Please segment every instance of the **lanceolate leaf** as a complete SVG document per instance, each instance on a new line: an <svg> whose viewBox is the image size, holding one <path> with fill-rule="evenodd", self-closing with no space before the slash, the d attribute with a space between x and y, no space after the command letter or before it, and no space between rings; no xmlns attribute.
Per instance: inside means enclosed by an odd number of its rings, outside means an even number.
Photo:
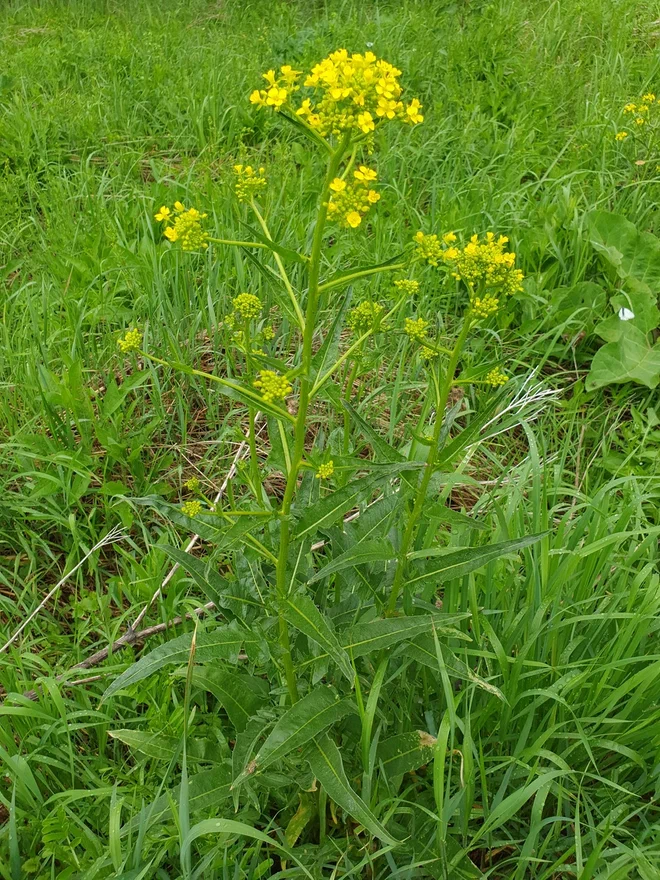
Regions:
<svg viewBox="0 0 660 880"><path fill-rule="evenodd" d="M188 553L172 546L159 544L157 549L162 550L184 570L188 572L206 596L218 606L233 608L242 604L251 605L255 607L263 607L262 603L248 597L232 595L230 583L213 568L211 563L199 559Z"/></svg>
<svg viewBox="0 0 660 880"><path fill-rule="evenodd" d="M347 652L354 657L359 657L388 648L402 641L412 639L424 632L431 632L433 625L438 631L470 616L469 614L449 615L439 615L422 615L411 617L401 617L378 619L354 626L343 640L343 645Z"/></svg>
<svg viewBox="0 0 660 880"><path fill-rule="evenodd" d="M516 552L537 542L543 538L546 533L542 533L521 538L477 548L466 548L458 551L447 553L430 561L414 565L406 581L409 588L414 591L418 588L432 582L438 584L467 574L506 554ZM423 550L410 554L410 558L435 555L435 550Z"/></svg>
<svg viewBox="0 0 660 880"><path fill-rule="evenodd" d="M132 749L156 760L171 760L175 753L180 750L182 743L182 738L156 732L152 732L128 729L121 729L109 732L110 736L127 745ZM228 745L223 751L218 743L207 739L187 738L187 756L189 760L201 761L219 764L225 762L228 756Z"/></svg>
<svg viewBox="0 0 660 880"><path fill-rule="evenodd" d="M167 665L187 663L193 636L191 631L161 645L143 657L131 666L108 687L103 696L105 700L115 693L146 678ZM237 656L243 644L256 641L254 637L246 630L242 628L233 620L231 623L197 635L195 660L202 663L221 659L229 660Z"/></svg>
<svg viewBox="0 0 660 880"><path fill-rule="evenodd" d="M419 462L402 462L387 465L379 469L378 473L357 479L340 489L325 497L319 502L306 510L300 519L295 536L298 540L321 528L329 526L349 510L356 506L358 500L373 490L382 481L398 476L402 471L420 468Z"/></svg>
<svg viewBox="0 0 660 880"><path fill-rule="evenodd" d="M239 674L230 672L224 669L206 666L196 668L193 672L193 684L213 694L226 711L236 730L240 732L244 730L251 716L264 704L268 689L264 682L260 679L255 679L251 682L247 674ZM258 681L265 686L257 689L253 683Z"/></svg>
<svg viewBox="0 0 660 880"><path fill-rule="evenodd" d="M288 709L278 721L254 759L248 763L234 783L235 786L249 776L262 771L274 762L280 760L293 751L298 749L323 732L327 727L336 722L354 710L350 700L341 699L325 685L320 685L313 690Z"/></svg>
<svg viewBox="0 0 660 880"><path fill-rule="evenodd" d="M450 676L473 682L479 687L506 702L505 698L500 689L486 681L475 673L469 666L461 660L442 642L438 642L447 672ZM436 647L436 640L431 636L423 634L405 646L405 656L414 660L434 670L439 672L439 662ZM465 637L462 632L461 637Z"/></svg>
<svg viewBox="0 0 660 880"><path fill-rule="evenodd" d="M212 809L231 796L231 784L230 771L228 765L204 771L190 777L188 783L188 805L190 813ZM180 787L178 785L166 793L161 795L151 804L146 806L122 828L122 835L139 828L147 822L149 826L160 821L172 811L172 803L176 804L179 800Z"/></svg>
<svg viewBox="0 0 660 880"><path fill-rule="evenodd" d="M382 765L387 777L399 776L416 769L427 763L432 759L436 740L432 735L424 731L412 731L387 738L379 743L377 751L377 761Z"/></svg>
<svg viewBox="0 0 660 880"><path fill-rule="evenodd" d="M313 772L332 800L376 837L388 845L395 846L400 842L391 836L349 784L343 765L340 753L335 743L326 735L314 741L307 754L307 759Z"/></svg>
<svg viewBox="0 0 660 880"><path fill-rule="evenodd" d="M289 598L282 603L283 613L289 623L325 650L337 664L349 681L353 681L354 675L349 656L342 648L332 627L310 598L302 593Z"/></svg>
<svg viewBox="0 0 660 880"><path fill-rule="evenodd" d="M386 561L395 558L395 552L390 541L374 539L354 545L345 552L335 558L313 575L308 582L310 584L322 579L334 573L354 566L377 561Z"/></svg>

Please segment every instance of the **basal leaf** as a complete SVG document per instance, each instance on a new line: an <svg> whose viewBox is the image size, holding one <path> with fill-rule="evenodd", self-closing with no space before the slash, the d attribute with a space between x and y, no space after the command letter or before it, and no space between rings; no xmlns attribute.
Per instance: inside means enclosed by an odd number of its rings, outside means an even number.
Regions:
<svg viewBox="0 0 660 880"><path fill-rule="evenodd" d="M586 389L591 390L610 384L631 381L644 385L652 389L656 387L660 380L660 342L650 346L647 336L631 323L620 321L622 325L620 335L617 341L607 343L598 350L593 359L590 372L586 381Z"/></svg>
<svg viewBox="0 0 660 880"><path fill-rule="evenodd" d="M307 754L307 759L313 772L332 800L354 819L365 827L371 834L390 846L396 846L400 842L391 836L349 784L343 765L340 753L336 745L326 734L325 735L314 741Z"/></svg>
<svg viewBox="0 0 660 880"><path fill-rule="evenodd" d="M637 284L656 293L660 288L660 240L651 233L638 231L634 224L621 215L603 211L592 211L587 217L591 243L596 250L614 267L621 279L632 280Z"/></svg>
<svg viewBox="0 0 660 880"><path fill-rule="evenodd" d="M438 631L470 616L469 614L445 615L432 615L428 614L409 617L398 617L378 619L355 625L343 639L343 646L351 656L358 657L373 653L390 647L402 641L412 639L424 632L431 632L433 625Z"/></svg>
<svg viewBox="0 0 660 880"><path fill-rule="evenodd" d="M161 733L129 729L120 729L108 732L111 737L125 744L130 748L153 759L170 761L176 752L180 750L182 741L180 737L173 736ZM187 741L187 756L189 760L220 764L226 762L228 755L228 746L223 750L218 743L210 740L191 737Z"/></svg>
<svg viewBox="0 0 660 880"><path fill-rule="evenodd" d="M236 730L240 732L244 730L249 720L265 702L268 694L267 684L261 679L253 678L246 673L242 674L230 672L224 669L210 666L194 668L192 679L193 684L213 694L224 708Z"/></svg>
<svg viewBox="0 0 660 880"><path fill-rule="evenodd" d="M377 751L377 761L381 764L388 778L399 776L418 768L432 760L436 740L432 735L424 731L412 731L387 738L379 743Z"/></svg>

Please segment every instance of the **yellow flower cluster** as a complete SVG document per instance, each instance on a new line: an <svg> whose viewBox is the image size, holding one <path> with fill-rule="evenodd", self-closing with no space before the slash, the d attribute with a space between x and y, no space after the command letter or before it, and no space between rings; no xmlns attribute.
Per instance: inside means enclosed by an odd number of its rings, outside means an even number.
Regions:
<svg viewBox="0 0 660 880"><path fill-rule="evenodd" d="M412 318L406 318L404 324L404 332L408 335L411 340L422 342L425 338L429 322L421 318L414 319Z"/></svg>
<svg viewBox="0 0 660 880"><path fill-rule="evenodd" d="M236 180L234 188L237 197L240 202L248 202L262 189L266 187L267 181L263 175L265 170L262 166L257 171L250 165L245 166L238 164L233 167L236 176Z"/></svg>
<svg viewBox="0 0 660 880"><path fill-rule="evenodd" d="M208 247L207 240L209 235L202 228L202 221L208 217L206 213L201 213L194 208L187 210L183 204L177 201L174 205L174 218L170 208L163 206L155 215L155 219L160 222L174 222L174 226L166 226L164 234L170 242L179 242L184 251L192 251Z"/></svg>
<svg viewBox="0 0 660 880"><path fill-rule="evenodd" d="M270 341L274 338L275 334L275 328L271 325L267 325L262 328L261 333L262 338L266 341Z"/></svg>
<svg viewBox="0 0 660 880"><path fill-rule="evenodd" d="M380 200L380 194L369 186L377 181L377 172L361 164L353 174L353 181L347 183L343 178L335 178L330 185L331 195L328 205L328 216L332 219L336 219L340 225L346 228L356 228L361 224L362 218L374 204Z"/></svg>
<svg viewBox="0 0 660 880"><path fill-rule="evenodd" d="M655 122L660 112L660 101L654 93L650 92L643 95L639 103L631 102L627 103L623 108L624 114L632 116L634 124L639 127ZM629 132L622 130L615 135L616 141L623 141L629 136Z"/></svg>
<svg viewBox="0 0 660 880"><path fill-rule="evenodd" d="M467 245L461 249L452 246L446 249L442 258L450 265L454 277L465 282L471 290L497 289L502 296L511 295L522 290L523 272L515 267L516 253L505 250L509 239L504 236L497 237L489 231L481 240L478 235L473 235Z"/></svg>
<svg viewBox="0 0 660 880"><path fill-rule="evenodd" d="M394 281L394 286L402 292L412 296L414 294L418 292L420 286L418 281L410 279L399 279Z"/></svg>
<svg viewBox="0 0 660 880"><path fill-rule="evenodd" d="M181 510L185 515L194 518L201 512L202 508L202 504L196 500L191 501L187 501L182 505Z"/></svg>
<svg viewBox="0 0 660 880"><path fill-rule="evenodd" d="M482 297L476 296L472 297L470 301L471 310L475 317L485 319L496 313L499 307L499 299L491 294L487 294Z"/></svg>
<svg viewBox="0 0 660 880"><path fill-rule="evenodd" d="M188 490L192 492L199 492L200 488L200 483L198 477L192 477L184 482L184 487Z"/></svg>
<svg viewBox="0 0 660 880"><path fill-rule="evenodd" d="M136 329L134 328L127 331L124 336L118 340L118 346L121 352L125 354L139 349L142 342L142 334Z"/></svg>
<svg viewBox="0 0 660 880"><path fill-rule="evenodd" d="M304 99L295 110L296 114L323 137L347 133L370 135L381 122L395 119L413 125L423 122L422 107L418 99L413 99L406 105L400 100L403 90L399 82L401 71L371 52L350 54L344 49L339 49L314 66L304 81L304 86L313 90L313 97ZM267 84L267 88L255 90L249 98L253 104L278 110L288 107L290 98L300 87L298 83L301 73L286 66L281 68L279 75L272 70L263 75Z"/></svg>
<svg viewBox="0 0 660 880"><path fill-rule="evenodd" d="M347 317L347 324L354 333L360 335L376 325L384 310L384 308L381 304L368 301L364 301L351 310Z"/></svg>
<svg viewBox="0 0 660 880"><path fill-rule="evenodd" d="M615 136L615 140L619 141L623 141L624 140L629 136L627 131L619 131Z"/></svg>
<svg viewBox="0 0 660 880"><path fill-rule="evenodd" d="M486 376L484 380L485 382L493 387L498 387L504 385L509 381L509 377L504 372L498 368L493 368Z"/></svg>
<svg viewBox="0 0 660 880"><path fill-rule="evenodd" d="M271 107L277 112L287 103L291 94L299 88L297 82L303 71L294 71L289 65L285 65L280 68L279 76L272 68L263 75L267 85L265 89L258 89L253 91L250 96L250 102L258 106Z"/></svg>
<svg viewBox="0 0 660 880"><path fill-rule="evenodd" d="M235 315L245 320L249 320L257 317L261 314L263 306L261 300L255 295L248 293L241 293L232 300Z"/></svg>
<svg viewBox="0 0 660 880"><path fill-rule="evenodd" d="M264 370L259 372L257 378L253 384L261 393L265 401L270 402L282 401L292 390L292 385L284 376L280 376L276 372L269 370Z"/></svg>
<svg viewBox="0 0 660 880"><path fill-rule="evenodd" d="M447 260L447 253L456 253L456 248L448 248L445 246L453 244L456 240L456 235L452 232L445 233L440 241L438 236L434 234L425 234L420 230L415 234L414 239L416 246L416 252L418 259L435 267L439 265L441 260Z"/></svg>
<svg viewBox="0 0 660 880"><path fill-rule="evenodd" d="M334 473L334 465L333 460L330 460L326 463L324 463L319 466L316 474L316 478L320 480L323 479L329 479Z"/></svg>

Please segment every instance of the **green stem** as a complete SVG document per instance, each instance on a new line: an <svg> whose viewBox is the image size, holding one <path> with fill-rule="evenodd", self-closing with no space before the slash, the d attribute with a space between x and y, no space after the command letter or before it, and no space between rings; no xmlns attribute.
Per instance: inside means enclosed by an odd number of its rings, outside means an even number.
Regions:
<svg viewBox="0 0 660 880"><path fill-rule="evenodd" d="M349 404L352 394L353 387L357 375L359 364L359 357L355 357L351 369L349 373L343 398ZM343 452L344 456L348 456L349 451L350 429L350 419L348 411L345 410L343 417L344 424L343 443Z"/></svg>
<svg viewBox="0 0 660 880"><path fill-rule="evenodd" d="M333 281L332 280L320 285L318 289L322 292L329 290L342 285L359 278L365 277L384 272L392 271L396 271L407 267L407 262L391 264L386 266L376 267L357 271L343 276Z"/></svg>
<svg viewBox="0 0 660 880"><path fill-rule="evenodd" d="M422 511L437 457L440 437L444 420L445 412L459 359L471 327L471 314L467 312L461 330L449 360L441 385L432 440L428 453L423 474L417 490L413 507L404 532L397 560L397 565L388 604L388 614L394 614L397 602L403 582L408 553L414 536L417 523Z"/></svg>
<svg viewBox="0 0 660 880"><path fill-rule="evenodd" d="M232 246L258 248L270 250L272 249L266 244L262 242L254 242L235 240L228 240L211 237L209 237L208 241L224 245Z"/></svg>
<svg viewBox="0 0 660 880"><path fill-rule="evenodd" d="M256 498L260 506L263 502L263 497L262 486L259 469L259 464L256 443L256 418L255 411L252 407L248 407L248 440L250 455L250 461L251 477ZM246 320L244 329L245 337L245 356L248 376L252 378L254 376L253 367L253 360L250 353L251 345L250 322Z"/></svg>
<svg viewBox="0 0 660 880"><path fill-rule="evenodd" d="M283 263L279 254L273 250L272 252L279 271L280 277L286 289L295 312L297 321L302 332L304 333L305 325L305 319ZM265 220L258 209L255 200L251 199L251 207L266 237L272 242L272 238Z"/></svg>
<svg viewBox="0 0 660 880"><path fill-rule="evenodd" d="M303 337L298 411L294 427L294 442L292 459L281 507L280 545L276 573L276 589L280 600L285 599L288 593L287 568L290 534L289 515L304 457L307 411L309 407L313 348L312 349L319 292L319 281L323 235L327 218L329 191L330 184L336 175L349 143L349 137L345 136L341 143L329 158L327 170L320 196L308 270L308 288ZM296 676L291 655L287 623L280 612L280 643L283 649L285 674L291 702L295 703L298 699Z"/></svg>

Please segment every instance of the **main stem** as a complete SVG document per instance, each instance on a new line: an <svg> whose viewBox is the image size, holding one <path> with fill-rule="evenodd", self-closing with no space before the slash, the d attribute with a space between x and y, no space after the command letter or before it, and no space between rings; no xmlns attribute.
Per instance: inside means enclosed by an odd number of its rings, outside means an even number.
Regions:
<svg viewBox="0 0 660 880"><path fill-rule="evenodd" d="M415 534L416 526L422 511L437 458L440 438L445 412L459 359L471 326L471 317L469 311L465 317L464 322L451 354L440 388L432 440L429 449L422 478L418 486L413 507L404 532L397 560L397 565L387 610L389 614L394 613L403 582L408 552Z"/></svg>
<svg viewBox="0 0 660 880"><path fill-rule="evenodd" d="M280 544L276 572L276 587L279 600L284 600L288 593L287 568L290 533L289 515L304 457L307 415L312 381L311 372L315 323L319 294L319 281L323 235L327 217L330 182L335 178L348 145L349 138L345 137L330 157L319 203L308 269L308 288L303 337L299 405L294 427L294 448L281 508ZM280 611L279 622L280 643L284 654L283 662L291 702L295 703L299 699L295 672L291 655L288 624Z"/></svg>

